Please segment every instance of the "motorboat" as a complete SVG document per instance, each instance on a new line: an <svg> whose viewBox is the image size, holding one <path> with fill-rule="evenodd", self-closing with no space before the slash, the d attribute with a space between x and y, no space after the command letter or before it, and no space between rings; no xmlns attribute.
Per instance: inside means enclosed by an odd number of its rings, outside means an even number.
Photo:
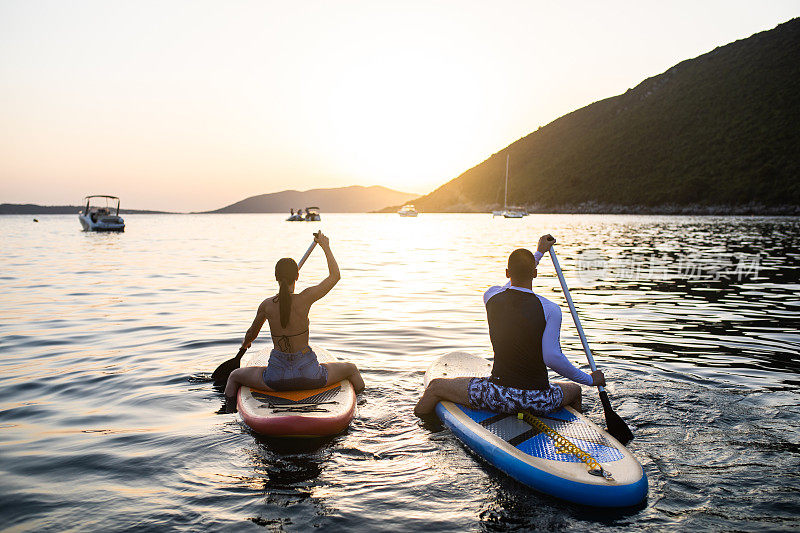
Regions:
<svg viewBox="0 0 800 533"><path fill-rule="evenodd" d="M319 207L306 207L306 214L304 220L307 221L321 221L321 217L319 211Z"/></svg>
<svg viewBox="0 0 800 533"><path fill-rule="evenodd" d="M321 221L321 217L319 211L319 207L315 207L311 206L304 209L306 210L300 209L295 213L292 213L291 216L286 219L288 221ZM302 214L305 210L305 216Z"/></svg>
<svg viewBox="0 0 800 533"><path fill-rule="evenodd" d="M418 212L413 204L405 204L401 209L397 211L397 214L402 217L414 217L418 216Z"/></svg>
<svg viewBox="0 0 800 533"><path fill-rule="evenodd" d="M125 222L119 215L120 198L106 195L93 195L85 197L86 203L85 209L79 213L79 219L84 231L113 232L123 232L125 228ZM93 199L105 199L105 206L93 205ZM116 208L113 207L113 201L116 201ZM114 214L110 213L114 210Z"/></svg>

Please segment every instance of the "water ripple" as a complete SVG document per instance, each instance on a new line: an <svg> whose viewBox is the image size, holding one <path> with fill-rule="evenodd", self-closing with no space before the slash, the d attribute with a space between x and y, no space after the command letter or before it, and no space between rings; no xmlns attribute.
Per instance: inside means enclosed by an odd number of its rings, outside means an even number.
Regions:
<svg viewBox="0 0 800 533"><path fill-rule="evenodd" d="M260 301L275 292L272 267L278 258L303 254L316 227L284 223L282 215L130 215L124 235L82 233L74 216L42 216L35 226L26 217L0 216L3 253L0 283L0 513L5 528L20 530L140 530L339 529L381 531L665 530L790 530L800 527L800 393L800 221L795 218L536 215L512 222L483 215L422 215L413 221L390 215L326 215L321 227L329 234L343 273L342 282L312 309L311 339L361 367L368 387L360 398L356 418L344 434L318 441L272 440L255 436L232 414L217 414L224 400L208 379L213 367L234 355ZM481 295L488 286L504 282L504 262L511 249L533 245L547 231L559 237L559 256L598 363L608 375L611 401L637 434L630 448L641 461L650 481L650 498L639 507L612 511L590 511L534 492L478 461L445 429L421 425L412 413L425 369L437 355L456 349L492 356ZM535 282L537 292L564 307L563 294L547 257ZM565 311L562 346L569 358L586 369L578 336ZM300 285L325 277L325 259L316 251L301 272ZM585 406L595 422L603 419L599 399L586 389ZM758 269L742 277L737 269L756 261ZM268 335L262 334L251 349L270 347ZM668 265L664 271L650 272L651 265Z"/></svg>

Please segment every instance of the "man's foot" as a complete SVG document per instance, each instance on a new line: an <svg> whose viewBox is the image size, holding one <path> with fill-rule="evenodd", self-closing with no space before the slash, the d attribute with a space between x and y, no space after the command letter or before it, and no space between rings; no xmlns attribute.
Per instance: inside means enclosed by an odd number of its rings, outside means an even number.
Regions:
<svg viewBox="0 0 800 533"><path fill-rule="evenodd" d="M429 413L419 414L415 412L415 414L420 420L420 426L428 430L433 432L437 432L441 430L443 426L438 416L434 413Z"/></svg>
<svg viewBox="0 0 800 533"><path fill-rule="evenodd" d="M429 418L433 416L436 416L434 412L430 411L420 410L419 403L415 406L414 411L414 415L422 419Z"/></svg>

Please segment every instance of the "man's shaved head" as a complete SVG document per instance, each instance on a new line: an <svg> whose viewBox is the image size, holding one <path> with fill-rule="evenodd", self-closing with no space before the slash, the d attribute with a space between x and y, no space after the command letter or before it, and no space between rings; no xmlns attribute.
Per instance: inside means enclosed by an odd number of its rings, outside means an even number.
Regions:
<svg viewBox="0 0 800 533"><path fill-rule="evenodd" d="M511 277L517 280L532 280L535 274L536 264L534 256L529 250L522 248L513 251L508 258L508 271Z"/></svg>

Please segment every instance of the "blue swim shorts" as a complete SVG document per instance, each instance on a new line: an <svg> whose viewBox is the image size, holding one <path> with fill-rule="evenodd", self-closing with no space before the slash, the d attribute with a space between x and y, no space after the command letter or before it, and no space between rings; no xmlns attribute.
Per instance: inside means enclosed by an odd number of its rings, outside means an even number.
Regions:
<svg viewBox="0 0 800 533"><path fill-rule="evenodd" d="M560 386L551 384L548 389L538 390L530 390L507 387L497 384L487 377L471 379L468 386L468 395L470 403L474 408L487 410L500 413L514 414L524 409L535 414L546 414L554 411L560 407L563 400L563 392Z"/></svg>
<svg viewBox="0 0 800 533"><path fill-rule="evenodd" d="M293 353L286 353L273 349L270 354L267 366L263 372L262 377L265 384L270 388L277 391L314 389L326 386L328 375L327 368L319 363L316 355L311 348L307 347L299 352Z"/></svg>

